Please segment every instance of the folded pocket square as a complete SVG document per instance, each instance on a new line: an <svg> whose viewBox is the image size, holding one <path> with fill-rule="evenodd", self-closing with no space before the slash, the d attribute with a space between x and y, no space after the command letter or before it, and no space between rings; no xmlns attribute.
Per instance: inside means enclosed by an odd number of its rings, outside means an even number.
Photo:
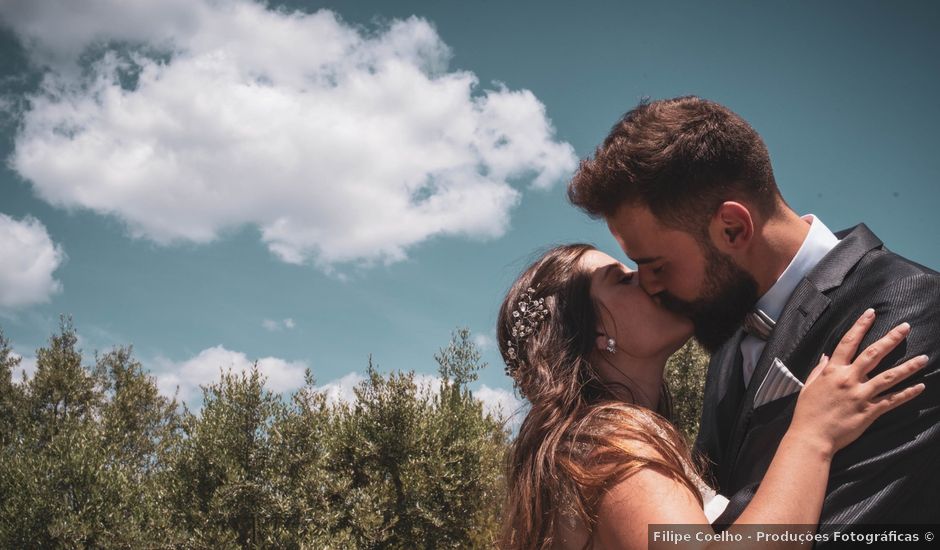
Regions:
<svg viewBox="0 0 940 550"><path fill-rule="evenodd" d="M794 376L779 358L775 358L767 375L763 380L755 395L753 408L756 408L775 400L785 397L794 393L798 393L802 389L803 384L799 379Z"/></svg>

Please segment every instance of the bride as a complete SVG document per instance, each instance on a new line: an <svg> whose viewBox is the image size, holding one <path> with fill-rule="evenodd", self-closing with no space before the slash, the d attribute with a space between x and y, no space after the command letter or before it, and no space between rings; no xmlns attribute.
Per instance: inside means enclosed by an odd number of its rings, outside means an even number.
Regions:
<svg viewBox="0 0 940 550"><path fill-rule="evenodd" d="M497 334L507 373L531 405L512 447L508 468L508 491L501 547L513 549L570 548L647 548L649 524L697 524L711 534L709 521L719 515L727 501L706 486L684 439L669 422L669 395L662 378L666 361L692 334L691 322L659 306L637 284L635 272L589 245L558 246L544 254L515 281L499 310ZM729 531L735 534L746 524L818 524L833 454L856 439L877 417L920 394L923 384L878 397L926 364L922 357L914 358L869 380L866 374L906 336L911 327L902 323L855 358L857 344L871 326L875 315L869 309L845 335L830 358L823 356L800 392L792 421L754 498Z"/></svg>

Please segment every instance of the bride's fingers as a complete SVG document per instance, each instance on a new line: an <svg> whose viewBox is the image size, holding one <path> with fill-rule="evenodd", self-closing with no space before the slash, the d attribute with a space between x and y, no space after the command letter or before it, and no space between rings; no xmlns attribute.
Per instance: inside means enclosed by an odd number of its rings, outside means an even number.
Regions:
<svg viewBox="0 0 940 550"><path fill-rule="evenodd" d="M839 365L846 365L851 364L857 350L859 344L874 322L875 314L873 309L869 308L862 315L855 323L845 334L835 349L831 357L832 361Z"/></svg>
<svg viewBox="0 0 940 550"><path fill-rule="evenodd" d="M894 386L899 382L906 379L924 367L928 363L928 358L925 354L904 362L900 365L887 370L879 374L864 384L868 394L873 396L878 395L890 388Z"/></svg>
<svg viewBox="0 0 940 550"><path fill-rule="evenodd" d="M875 418L909 401L921 393L926 388L922 382L913 386L881 397L874 400L871 410Z"/></svg>
<svg viewBox="0 0 940 550"><path fill-rule="evenodd" d="M905 339L910 332L911 328L909 324L905 322L894 328L881 338L862 351L853 363L859 370L859 376L862 377L866 375L879 364L882 359L899 344Z"/></svg>

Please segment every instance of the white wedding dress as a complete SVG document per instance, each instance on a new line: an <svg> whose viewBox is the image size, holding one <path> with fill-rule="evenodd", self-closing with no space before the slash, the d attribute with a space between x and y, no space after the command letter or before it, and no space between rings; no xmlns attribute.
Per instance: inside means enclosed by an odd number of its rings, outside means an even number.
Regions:
<svg viewBox="0 0 940 550"><path fill-rule="evenodd" d="M728 499L722 495L718 494L701 480L696 477L693 480L698 488L703 500L705 516L711 524L722 514L729 503Z"/></svg>

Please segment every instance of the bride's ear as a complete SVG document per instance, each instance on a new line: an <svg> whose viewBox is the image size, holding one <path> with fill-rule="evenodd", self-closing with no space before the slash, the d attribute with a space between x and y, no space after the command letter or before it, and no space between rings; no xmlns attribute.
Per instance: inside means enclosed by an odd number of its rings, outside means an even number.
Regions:
<svg viewBox="0 0 940 550"><path fill-rule="evenodd" d="M598 332L595 341L595 346L598 351L605 351L608 346L608 336L602 333Z"/></svg>

